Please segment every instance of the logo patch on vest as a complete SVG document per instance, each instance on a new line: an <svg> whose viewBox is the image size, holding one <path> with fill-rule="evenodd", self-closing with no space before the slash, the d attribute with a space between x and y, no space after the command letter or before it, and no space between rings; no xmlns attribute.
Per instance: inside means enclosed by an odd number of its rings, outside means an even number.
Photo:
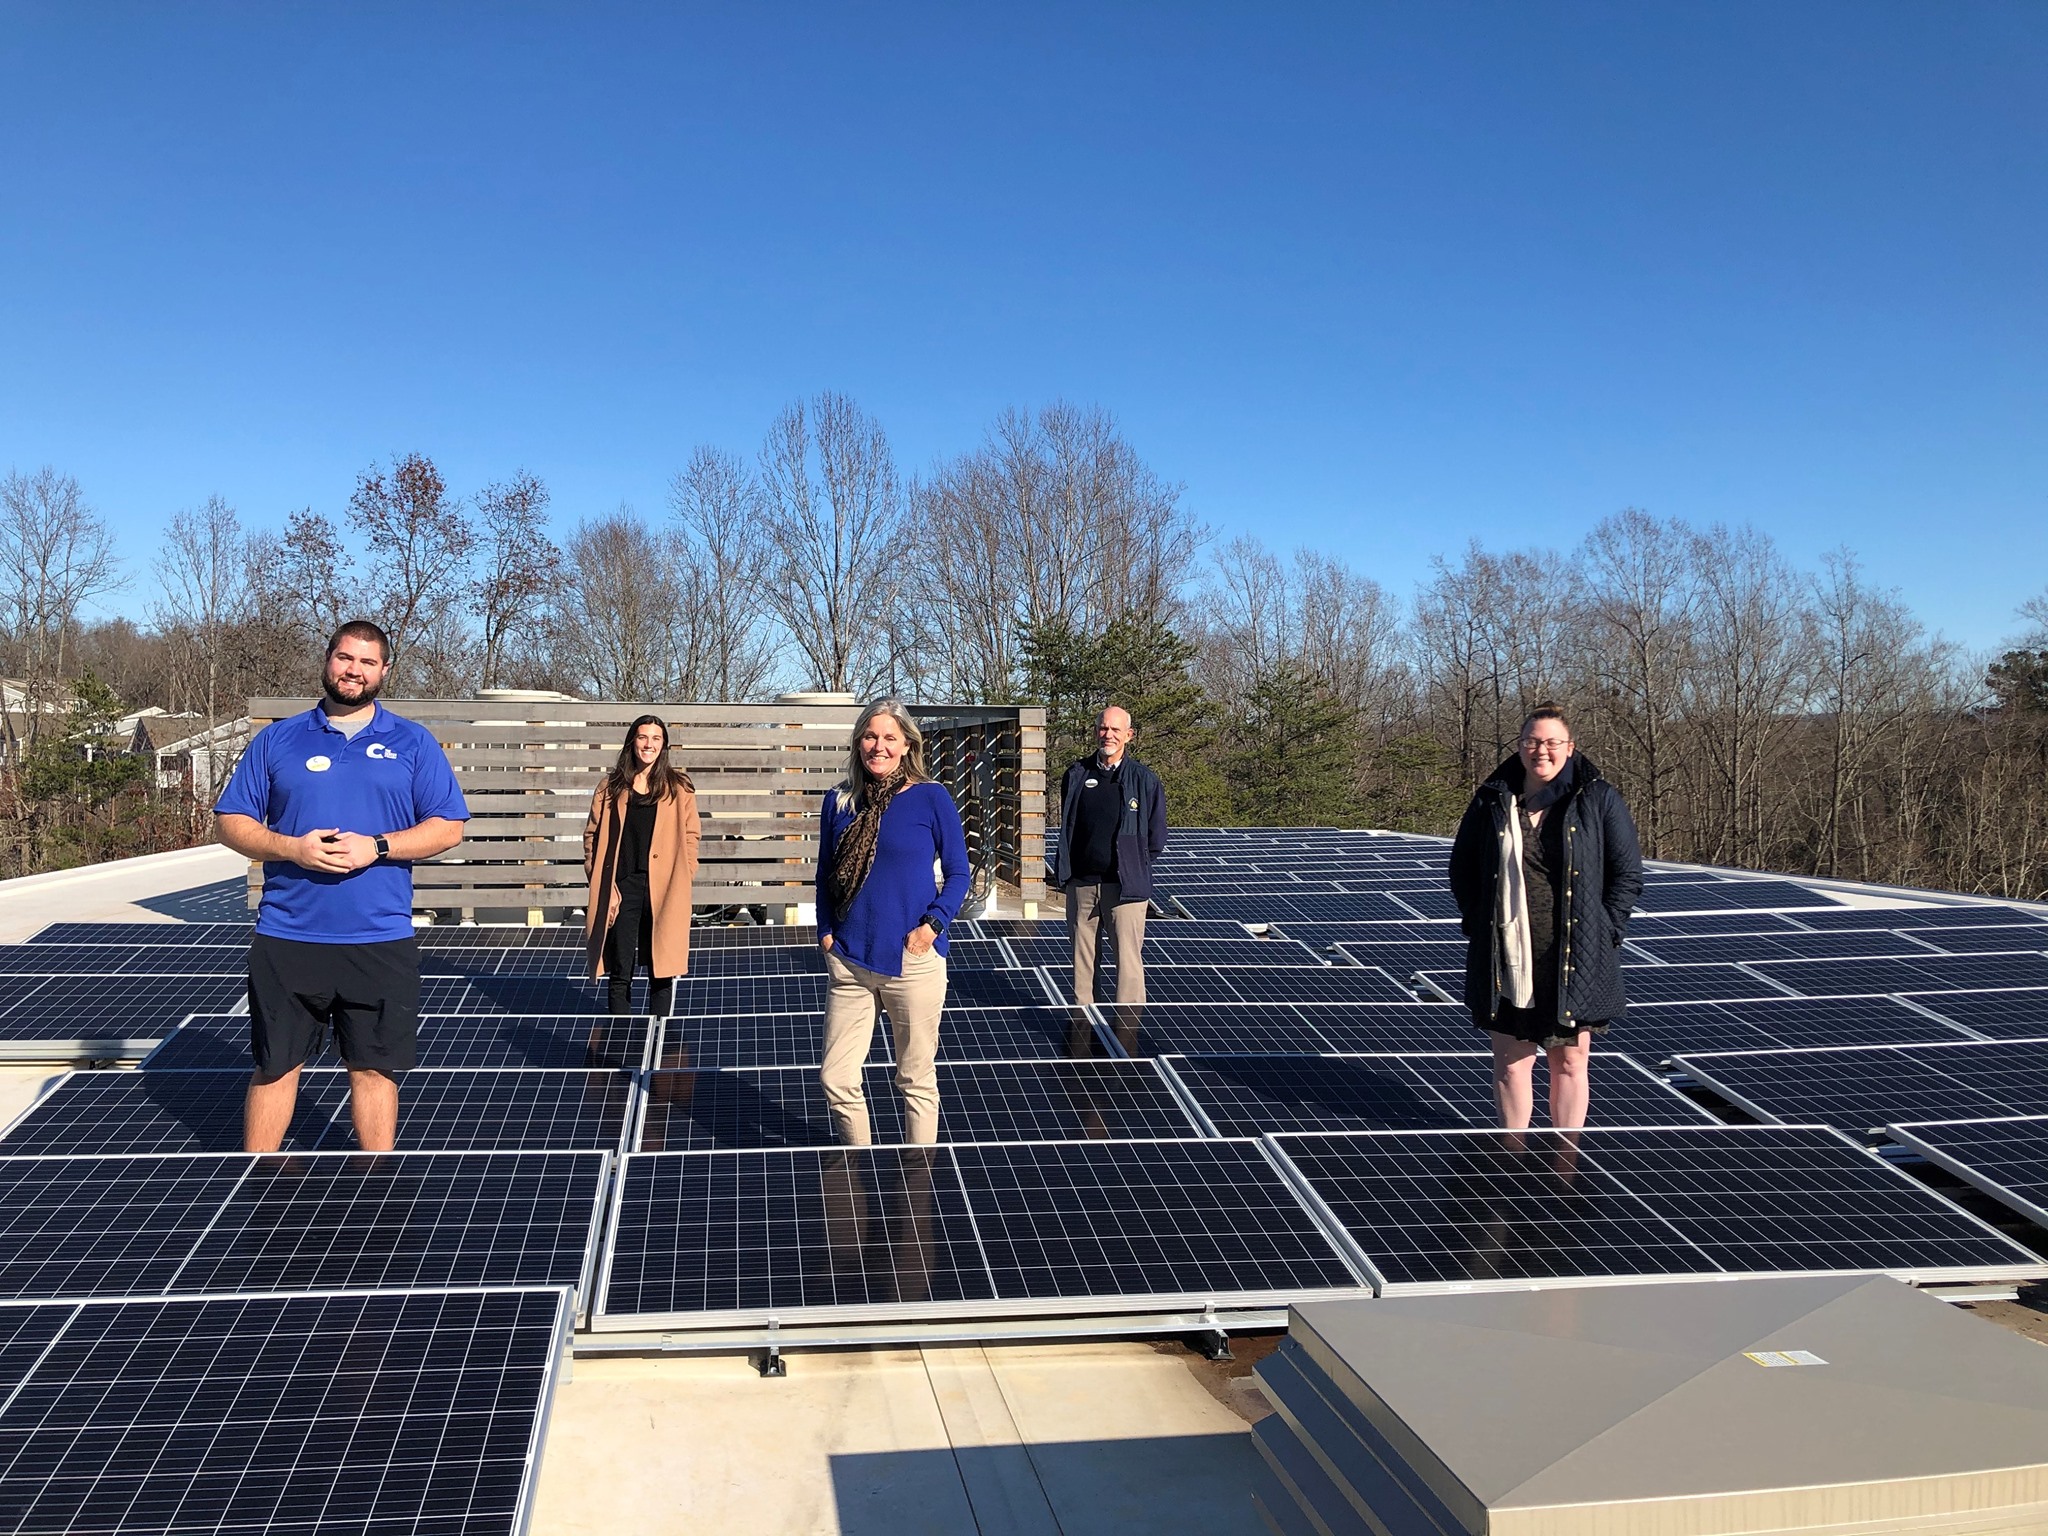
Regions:
<svg viewBox="0 0 2048 1536"><path fill-rule="evenodd" d="M325 772L332 766L330 758L325 755L314 755L306 760L305 767L312 772Z"/></svg>

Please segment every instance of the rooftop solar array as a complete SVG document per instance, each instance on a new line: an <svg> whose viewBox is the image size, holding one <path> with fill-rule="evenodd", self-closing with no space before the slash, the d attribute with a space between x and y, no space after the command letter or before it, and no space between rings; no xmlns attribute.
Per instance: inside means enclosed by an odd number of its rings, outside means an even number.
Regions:
<svg viewBox="0 0 2048 1536"><path fill-rule="evenodd" d="M2024 988L1930 994L1902 994L1906 1001L1982 1036L2016 1038L2048 1036L2048 988Z"/></svg>
<svg viewBox="0 0 2048 1536"><path fill-rule="evenodd" d="M470 1067L640 1068L648 1064L655 1031L652 1018L588 1015L443 1014L422 1016L418 1032L417 1066L424 1068ZM196 1014L187 1020L139 1063L144 1070L236 1069L247 1072L250 1060L250 1021L246 1015ZM314 1067L342 1067L331 1036L322 1051L307 1064Z"/></svg>
<svg viewBox="0 0 2048 1536"><path fill-rule="evenodd" d="M1104 1043L1125 1055L1295 1053L1426 1051L1465 1048L1484 1041L1463 1008L1439 1003L1366 1001L1327 1003L1147 1003L1143 1005L1097 1005L1095 1011Z"/></svg>
<svg viewBox="0 0 2048 1536"><path fill-rule="evenodd" d="M1682 1053L1863 1044L1944 1041L1964 1037L1965 1031L1901 1000L1883 996L1792 998L1775 997L1723 1002L1683 1002L1632 1006L1609 1038L1647 1060L1661 1061Z"/></svg>
<svg viewBox="0 0 2048 1536"><path fill-rule="evenodd" d="M1412 995L1384 972L1374 969L1324 967L1269 967L1234 965L1146 967L1147 1000L1205 1003L1250 1002L1278 1003L1404 1001ZM1041 971L1049 988L1057 988L1058 979L1049 968Z"/></svg>
<svg viewBox="0 0 2048 1536"><path fill-rule="evenodd" d="M72 975L0 977L0 1057L24 1058L137 1056L151 1049L190 1014L246 1009L246 975L84 976Z"/></svg>
<svg viewBox="0 0 2048 1536"><path fill-rule="evenodd" d="M2025 1116L1891 1125L1886 1128L1889 1138L1955 1174L2036 1225L2048 1228L2048 1116Z"/></svg>
<svg viewBox="0 0 2048 1536"><path fill-rule="evenodd" d="M0 1509L17 1532L462 1532L466 1536L513 1536L527 1525L549 1396L570 1323L566 1292L531 1289L67 1303L0 1307Z"/></svg>

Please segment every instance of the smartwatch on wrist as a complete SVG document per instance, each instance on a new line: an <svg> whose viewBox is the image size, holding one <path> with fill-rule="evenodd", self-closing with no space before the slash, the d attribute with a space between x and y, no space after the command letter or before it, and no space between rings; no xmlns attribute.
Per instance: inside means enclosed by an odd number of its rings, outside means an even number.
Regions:
<svg viewBox="0 0 2048 1536"><path fill-rule="evenodd" d="M943 935L947 926L945 919L936 913L928 913L922 920L923 924L931 928L935 936Z"/></svg>
<svg viewBox="0 0 2048 1536"><path fill-rule="evenodd" d="M389 838L384 835L378 835L374 839L377 861L382 862L388 859L390 852Z"/></svg>

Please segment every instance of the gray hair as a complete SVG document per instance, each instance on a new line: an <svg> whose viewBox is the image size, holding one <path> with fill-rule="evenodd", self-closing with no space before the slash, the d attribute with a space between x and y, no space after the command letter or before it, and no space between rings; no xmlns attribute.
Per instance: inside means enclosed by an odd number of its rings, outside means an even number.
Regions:
<svg viewBox="0 0 2048 1536"><path fill-rule="evenodd" d="M835 789L836 805L841 809L860 809L870 777L860 755L859 743L868 726L877 716L887 715L895 721L905 741L904 762L909 783L927 781L924 737L904 701L895 697L883 697L874 700L864 707L852 728L845 780Z"/></svg>

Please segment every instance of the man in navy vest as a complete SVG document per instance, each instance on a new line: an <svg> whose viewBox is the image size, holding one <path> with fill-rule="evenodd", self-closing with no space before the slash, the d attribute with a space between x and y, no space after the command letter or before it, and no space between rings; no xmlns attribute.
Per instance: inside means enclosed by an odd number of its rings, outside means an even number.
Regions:
<svg viewBox="0 0 2048 1536"><path fill-rule="evenodd" d="M412 924L412 862L439 855L459 843L469 812L446 755L430 732L375 703L390 665L391 643L378 625L360 620L343 625L328 643L321 703L305 713L272 723L254 737L215 806L220 841L264 865L264 887L250 955L248 991L255 1070L245 1105L245 1148L253 1153L278 1149L292 1120L301 1065L320 1050L330 1026L349 1071L352 1119L358 1143L366 1150L390 1150L395 1143L399 1075L414 1063L420 984L418 944Z"/></svg>
<svg viewBox="0 0 2048 1536"><path fill-rule="evenodd" d="M1061 785L1061 835L1052 879L1065 891L1067 922L1072 942L1075 1002L1083 1007L1095 1000L1097 947L1106 919L1110 953L1117 972L1115 1000L1120 1004L1141 1004L1146 1000L1142 952L1153 862L1165 849L1167 833L1165 796L1157 775L1127 751L1136 729L1127 710L1113 704L1101 711L1096 728L1099 751L1068 766Z"/></svg>

